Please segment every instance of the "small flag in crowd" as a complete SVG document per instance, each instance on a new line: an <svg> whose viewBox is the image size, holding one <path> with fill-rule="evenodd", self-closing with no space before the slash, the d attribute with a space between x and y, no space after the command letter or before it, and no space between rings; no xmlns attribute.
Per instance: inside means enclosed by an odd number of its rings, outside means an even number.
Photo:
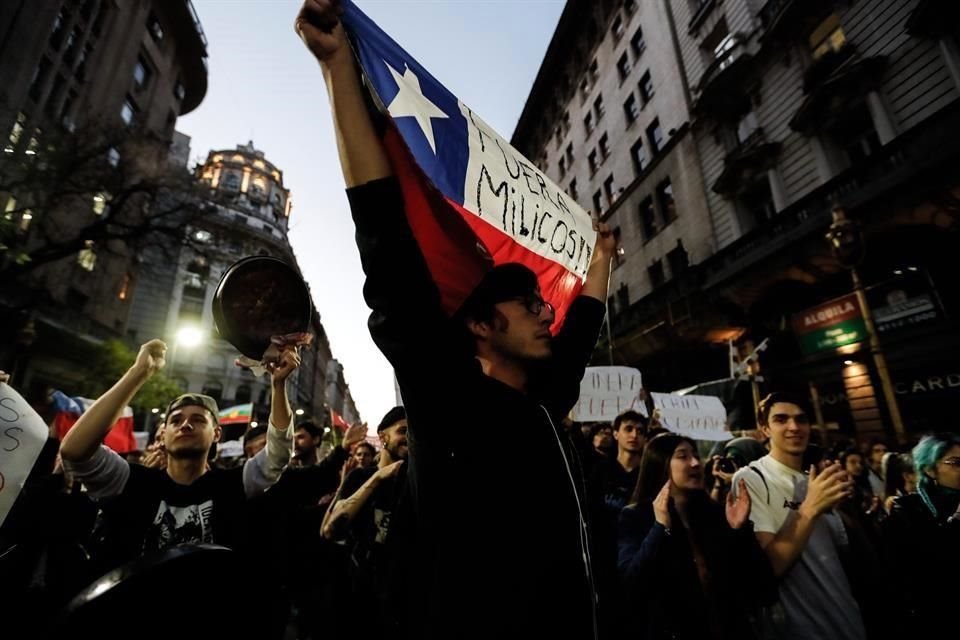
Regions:
<svg viewBox="0 0 960 640"><path fill-rule="evenodd" d="M345 432L351 425L339 414L331 408L330 410L331 418L331 424L340 431Z"/></svg>
<svg viewBox="0 0 960 640"><path fill-rule="evenodd" d="M237 424L248 424L251 420L253 407L252 403L247 403L226 408L219 411L219 424L222 426Z"/></svg>
<svg viewBox="0 0 960 640"><path fill-rule="evenodd" d="M408 220L449 313L454 313L492 263L521 262L536 272L544 298L555 306L558 327L587 272L596 237L589 214L440 83L351 2L344 2L345 14L341 16L376 104L391 118L384 142L403 191Z"/></svg>
<svg viewBox="0 0 960 640"><path fill-rule="evenodd" d="M90 399L79 397L70 397L58 390L52 393L52 401L55 412L54 423L57 433L57 438L62 439L94 401ZM120 417L111 428L104 440L105 445L118 453L127 453L138 449L138 444L133 432L134 422L132 407L125 406Z"/></svg>

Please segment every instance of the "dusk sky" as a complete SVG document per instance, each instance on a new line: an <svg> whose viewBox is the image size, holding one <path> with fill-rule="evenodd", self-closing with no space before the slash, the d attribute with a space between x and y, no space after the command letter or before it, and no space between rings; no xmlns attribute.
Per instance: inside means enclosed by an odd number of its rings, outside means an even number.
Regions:
<svg viewBox="0 0 960 640"><path fill-rule="evenodd" d="M301 2L289 0L193 0L209 43L209 87L205 99L195 111L179 119L177 129L191 137L191 161L202 161L210 149L231 149L250 140L284 173L285 186L291 190L293 205L289 238L312 291L335 356L344 366L346 378L363 419L375 425L395 401L391 368L370 339L366 324L369 311L362 298L362 275L335 147L326 94L318 65L293 32L293 22ZM560 0L359 0L359 6L452 92L507 139L511 135L565 2Z"/></svg>

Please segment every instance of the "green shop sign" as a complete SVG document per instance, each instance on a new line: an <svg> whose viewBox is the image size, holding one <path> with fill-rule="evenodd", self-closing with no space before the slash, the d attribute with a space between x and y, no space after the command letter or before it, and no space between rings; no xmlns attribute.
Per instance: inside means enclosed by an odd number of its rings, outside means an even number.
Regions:
<svg viewBox="0 0 960 640"><path fill-rule="evenodd" d="M865 324L861 315L858 302L855 295L848 295L796 314L793 319L793 327L804 353L810 354L859 342L867 339Z"/></svg>

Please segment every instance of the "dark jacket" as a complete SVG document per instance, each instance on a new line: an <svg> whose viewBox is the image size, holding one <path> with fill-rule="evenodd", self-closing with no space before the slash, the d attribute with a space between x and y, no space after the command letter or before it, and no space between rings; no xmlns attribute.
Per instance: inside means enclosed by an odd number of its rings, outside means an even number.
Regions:
<svg viewBox="0 0 960 640"><path fill-rule="evenodd" d="M549 637L592 638L594 612L581 476L560 421L576 402L583 371L597 339L605 309L601 302L586 297L575 300L553 344L553 356L533 375L526 395L484 374L462 329L443 312L440 296L407 221L398 184L391 177L348 190L366 282L364 293L372 312L369 322L371 334L394 368L408 414L410 455L408 462L409 505L415 516L408 553L411 566L410 591L421 594L413 604L416 637ZM502 450L511 449L512 458L503 458Z"/></svg>
<svg viewBox="0 0 960 640"><path fill-rule="evenodd" d="M652 504L648 502L626 508L621 512L619 532L619 566L627 597L627 605L635 616L632 637L656 640L661 638L702 640L712 638L748 640L754 636L747 616L755 605L768 604L775 600L777 589L768 560L756 541L750 522L737 531L728 526L721 506L711 502L705 495L691 509L693 535L705 561L709 587L705 589L699 575L690 540L691 535L680 523L679 515L674 512L672 519L674 525L670 533L655 521Z"/></svg>
<svg viewBox="0 0 960 640"><path fill-rule="evenodd" d="M934 633L949 630L953 634L957 629L951 613L956 607L956 589L953 583L960 570L960 520L951 517L952 511L943 514L937 519L918 494L910 494L896 498L889 516L882 523L883 538L890 578L891 591L895 594L890 619L898 625L899 637L930 637Z"/></svg>

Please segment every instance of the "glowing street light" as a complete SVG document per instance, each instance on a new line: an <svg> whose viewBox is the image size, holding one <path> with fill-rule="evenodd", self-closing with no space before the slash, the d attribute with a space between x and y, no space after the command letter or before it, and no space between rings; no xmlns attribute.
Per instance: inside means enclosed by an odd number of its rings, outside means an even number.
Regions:
<svg viewBox="0 0 960 640"><path fill-rule="evenodd" d="M250 428L255 428L258 426L258 422L256 421L251 421L250 424Z"/></svg>
<svg viewBox="0 0 960 640"><path fill-rule="evenodd" d="M199 328L192 326L186 326L181 328L177 331L176 338L177 343L182 345L187 348L195 347L203 342L203 335Z"/></svg>
<svg viewBox="0 0 960 640"><path fill-rule="evenodd" d="M300 416L304 415L305 411L301 408L299 408L295 410L295 414L298 416Z"/></svg>

